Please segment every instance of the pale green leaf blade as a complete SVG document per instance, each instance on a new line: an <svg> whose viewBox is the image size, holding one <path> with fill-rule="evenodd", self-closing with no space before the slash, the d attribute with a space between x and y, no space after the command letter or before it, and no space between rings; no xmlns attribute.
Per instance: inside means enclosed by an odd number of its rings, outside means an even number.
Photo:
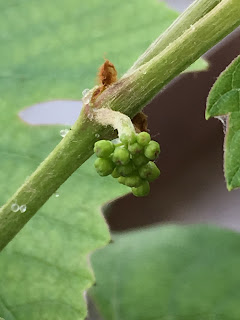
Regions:
<svg viewBox="0 0 240 320"><path fill-rule="evenodd" d="M188 319L201 320L205 319L228 320L238 320L240 317L239 298L240 300L239 281L240 255L239 257L240 235L234 232L208 226L163 226L123 234L114 237L114 243L103 249L96 252L91 258L97 281L95 287L90 289L90 293L100 312L105 320L119 319L124 320L147 320L165 319L184 320Z"/></svg>
<svg viewBox="0 0 240 320"><path fill-rule="evenodd" d="M59 197L53 196L36 215L1 253L0 258L0 294L2 305L0 302L0 313L6 320L12 319L10 315L15 319L84 319L86 308L83 293L94 281L93 274L89 267L88 256L90 252L106 244L110 240L108 229L100 212L101 205L115 197L125 194L127 190L119 185L111 178L100 179L95 172L92 159L83 165L58 191ZM13 173L16 169L12 166L18 166L18 177L15 181L17 186L30 169L13 160L11 168ZM7 165L2 167L10 170L9 158L12 163L13 158L9 156ZM7 173L2 173L1 177L7 178ZM27 210L26 213L17 212L16 214L30 214Z"/></svg>
<svg viewBox="0 0 240 320"><path fill-rule="evenodd" d="M224 160L224 168L226 181L228 190L240 187L240 56L233 61L227 69L223 72L215 83L209 95L207 103L206 116L207 119L216 116L228 116L227 128L226 133L224 151L225 151Z"/></svg>

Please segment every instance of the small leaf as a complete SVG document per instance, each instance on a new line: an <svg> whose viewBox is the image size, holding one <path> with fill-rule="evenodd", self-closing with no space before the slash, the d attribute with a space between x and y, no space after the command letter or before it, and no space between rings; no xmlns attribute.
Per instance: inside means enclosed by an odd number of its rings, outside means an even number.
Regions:
<svg viewBox="0 0 240 320"><path fill-rule="evenodd" d="M162 319L187 320L201 320L205 319L224 320L240 320L240 314L239 303L240 299L239 280L240 258L239 252L240 244L240 235L234 232L207 226L163 226L117 235L113 238L114 242L107 247L94 253L91 259L97 280L95 287L90 290L90 294L104 319L109 320L115 319L128 320L158 320Z"/></svg>
<svg viewBox="0 0 240 320"><path fill-rule="evenodd" d="M224 155L224 168L226 181L228 190L240 187L240 56L234 60L220 76L215 83L208 97L206 113L206 119L213 117L223 116L227 115L228 117L226 134L225 138Z"/></svg>

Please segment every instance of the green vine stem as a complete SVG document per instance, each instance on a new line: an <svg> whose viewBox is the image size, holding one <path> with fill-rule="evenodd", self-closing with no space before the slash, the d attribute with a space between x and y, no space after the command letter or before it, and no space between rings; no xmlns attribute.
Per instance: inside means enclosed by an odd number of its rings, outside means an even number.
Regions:
<svg viewBox="0 0 240 320"><path fill-rule="evenodd" d="M107 107L132 117L139 111L158 93L160 89L224 37L240 24L239 0L223 0L188 29L178 38L173 41L171 35L166 49L132 72L125 75L116 83L100 95L93 106L86 104L79 118L69 132L51 153L0 210L0 250L2 250L27 222L60 186L76 169L92 155L94 143L99 139L114 137L114 131L108 127L102 126L94 119L93 114L94 108ZM15 203L24 204L28 207L25 213L13 212L11 205ZM208 1L213 4L218 1Z"/></svg>
<svg viewBox="0 0 240 320"><path fill-rule="evenodd" d="M163 87L195 61L203 54L217 43L238 26L240 25L240 13L239 0L223 0L213 9L191 27L185 31L182 35L150 60L129 74L128 72L115 84L101 94L95 104L99 108L104 106L121 112L128 115L131 118L143 108Z"/></svg>
<svg viewBox="0 0 240 320"><path fill-rule="evenodd" d="M190 28L198 21L203 17L215 7L223 0L197 0L190 5L179 17L170 27L153 42L147 50L143 53L129 70L128 74L132 72L145 63L151 60L155 56L162 51L171 43L183 34L186 30Z"/></svg>
<svg viewBox="0 0 240 320"><path fill-rule="evenodd" d="M25 182L0 210L0 250L2 250L7 244L21 229L27 222L38 210L72 173L88 159L93 153L94 143L100 138L97 138L100 131L102 136L111 138L113 135L112 130L105 128L88 118L83 111L80 116L72 128L62 140L44 161L40 165L37 169ZM17 204L26 205L26 212L22 213L12 211L12 204Z"/></svg>

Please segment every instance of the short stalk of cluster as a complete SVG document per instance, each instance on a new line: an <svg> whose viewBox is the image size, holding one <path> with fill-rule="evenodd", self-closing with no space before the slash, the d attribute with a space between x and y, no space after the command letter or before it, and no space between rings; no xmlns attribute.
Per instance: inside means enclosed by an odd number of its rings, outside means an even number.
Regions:
<svg viewBox="0 0 240 320"><path fill-rule="evenodd" d="M157 158L160 152L160 147L158 142L151 140L150 134L146 132L137 133L127 126L121 128L120 142L115 144L111 141L107 140L102 140L95 142L94 151L97 157L98 157L94 163L96 170L100 176L106 176L110 175L121 183L131 188L133 194L138 197L147 196L150 191L150 187L149 182L153 181L159 177L160 171L154 162Z"/></svg>

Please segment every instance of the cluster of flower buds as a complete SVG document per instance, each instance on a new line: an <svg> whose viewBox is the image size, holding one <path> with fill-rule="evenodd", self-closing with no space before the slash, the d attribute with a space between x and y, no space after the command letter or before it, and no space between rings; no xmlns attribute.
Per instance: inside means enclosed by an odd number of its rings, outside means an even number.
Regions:
<svg viewBox="0 0 240 320"><path fill-rule="evenodd" d="M160 153L160 145L155 141L151 140L150 134L146 132L142 132L138 134L134 133L130 135L121 134L120 139L121 143L115 144L108 140L102 140L95 142L94 151L97 157L98 157L94 163L96 170L100 176L107 176L111 174L118 182L132 188L133 195L139 197L148 195L150 190L149 182L153 181L160 176L160 171L154 162Z"/></svg>

